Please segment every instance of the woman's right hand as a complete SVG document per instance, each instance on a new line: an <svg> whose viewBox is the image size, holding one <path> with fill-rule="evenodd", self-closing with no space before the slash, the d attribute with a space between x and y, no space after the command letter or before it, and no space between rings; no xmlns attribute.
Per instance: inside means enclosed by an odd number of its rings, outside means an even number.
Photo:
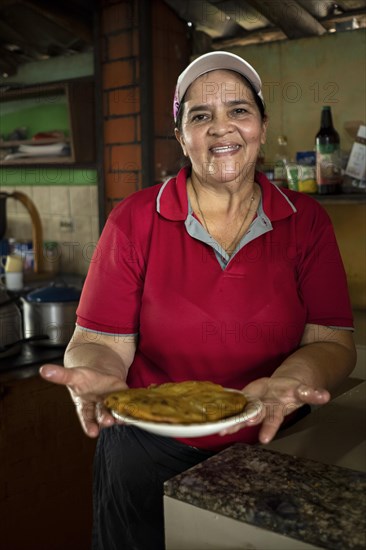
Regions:
<svg viewBox="0 0 366 550"><path fill-rule="evenodd" d="M112 415L107 411L103 405L103 399L110 393L128 388L124 380L116 375L98 371L99 370L89 367L81 367L66 368L58 365L50 364L46 364L41 367L40 374L45 380L61 385L65 385L68 389L75 405L77 414L84 431L89 437L94 438L98 436L101 428L110 426L116 422Z"/></svg>

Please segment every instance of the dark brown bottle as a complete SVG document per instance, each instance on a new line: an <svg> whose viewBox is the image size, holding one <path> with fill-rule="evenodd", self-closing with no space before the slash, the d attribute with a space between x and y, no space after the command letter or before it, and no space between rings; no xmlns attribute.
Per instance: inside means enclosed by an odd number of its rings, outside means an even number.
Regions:
<svg viewBox="0 0 366 550"><path fill-rule="evenodd" d="M321 113L321 126L319 131L316 136L316 175L318 191L319 194L335 194L341 192L342 180L340 144L340 139L338 133L333 126L332 115L330 106L323 106Z"/></svg>

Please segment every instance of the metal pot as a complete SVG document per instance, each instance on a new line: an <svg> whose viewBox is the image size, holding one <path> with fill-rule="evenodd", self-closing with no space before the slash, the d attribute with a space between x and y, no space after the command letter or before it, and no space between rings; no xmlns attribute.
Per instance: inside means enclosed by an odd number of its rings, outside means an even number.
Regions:
<svg viewBox="0 0 366 550"><path fill-rule="evenodd" d="M74 331L76 316L76 311L81 292L76 287L53 284L46 287L32 291L22 298L23 312L24 335L27 337L46 335L46 338L34 341L35 344L45 346L66 346L70 340Z"/></svg>

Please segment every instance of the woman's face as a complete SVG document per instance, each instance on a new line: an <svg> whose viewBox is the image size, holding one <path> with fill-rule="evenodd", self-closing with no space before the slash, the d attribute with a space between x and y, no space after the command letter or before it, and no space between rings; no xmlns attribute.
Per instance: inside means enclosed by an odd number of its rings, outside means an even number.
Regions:
<svg viewBox="0 0 366 550"><path fill-rule="evenodd" d="M262 119L251 90L240 75L234 72L225 70L216 70L205 74L195 80L187 90L182 119L181 130L176 129L176 136L182 147L184 154L190 158L192 165L192 172L200 181L213 184L235 182L240 183L249 179L253 180L256 162L261 144L265 143L267 121Z"/></svg>

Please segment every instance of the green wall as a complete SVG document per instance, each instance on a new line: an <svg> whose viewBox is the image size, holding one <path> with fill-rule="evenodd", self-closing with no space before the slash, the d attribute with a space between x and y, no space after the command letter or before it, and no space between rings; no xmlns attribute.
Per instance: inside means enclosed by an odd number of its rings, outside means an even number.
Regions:
<svg viewBox="0 0 366 550"><path fill-rule="evenodd" d="M68 113L66 97L59 95L57 96L47 96L46 101L38 97L16 101L4 102L0 104L0 134L6 139L14 129L22 126L27 129L27 138L29 139L36 133L40 131L44 132L56 130L63 131L67 137L69 132L68 125Z"/></svg>

